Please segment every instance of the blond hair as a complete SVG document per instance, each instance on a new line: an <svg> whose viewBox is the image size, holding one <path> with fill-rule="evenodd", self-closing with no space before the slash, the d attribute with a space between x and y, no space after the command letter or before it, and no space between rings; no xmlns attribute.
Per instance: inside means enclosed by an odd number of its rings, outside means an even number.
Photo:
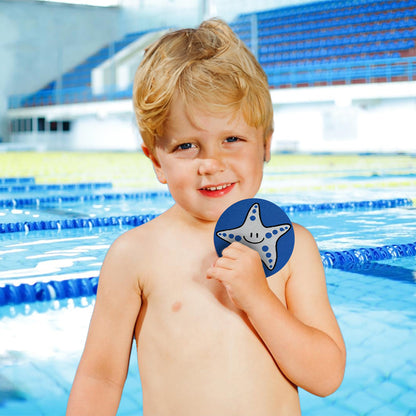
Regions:
<svg viewBox="0 0 416 416"><path fill-rule="evenodd" d="M164 123L167 117L173 97L178 93L186 105L199 105L210 111L241 111L245 121L248 125L263 129L265 139L273 132L273 109L268 84L267 76L251 52L236 36L226 23L218 19L204 21L197 29L183 29L168 33L162 37L148 48L136 73L133 90L133 102L137 121L144 144L153 152L155 144L155 138L163 135Z"/></svg>

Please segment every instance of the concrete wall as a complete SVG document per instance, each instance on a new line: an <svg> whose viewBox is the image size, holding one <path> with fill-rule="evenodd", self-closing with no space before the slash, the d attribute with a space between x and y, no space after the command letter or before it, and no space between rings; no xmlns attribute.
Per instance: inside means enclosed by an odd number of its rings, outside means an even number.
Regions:
<svg viewBox="0 0 416 416"><path fill-rule="evenodd" d="M7 107L7 96L14 94L27 94L41 88L67 70L80 63L84 59L111 41L121 36L120 25L120 10L116 8L101 8L29 1L14 1L0 0L0 137L7 139L7 124L5 118Z"/></svg>
<svg viewBox="0 0 416 416"><path fill-rule="evenodd" d="M312 0L259 0L255 1L251 0L198 0L123 0L122 19L122 26L126 33L157 27L173 26L180 27L192 27L197 25L204 19L208 17L219 17L230 22L239 14L291 5L303 4L312 2Z"/></svg>

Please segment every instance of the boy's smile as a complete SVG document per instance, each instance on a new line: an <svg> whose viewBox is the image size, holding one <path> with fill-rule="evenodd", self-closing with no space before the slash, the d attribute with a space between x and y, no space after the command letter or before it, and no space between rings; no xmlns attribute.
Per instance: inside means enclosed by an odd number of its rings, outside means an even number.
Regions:
<svg viewBox="0 0 416 416"><path fill-rule="evenodd" d="M215 221L228 206L240 199L254 197L260 186L263 173L263 162L270 160L270 137L264 140L263 130L248 125L240 112L207 112L196 106L189 111L180 97L176 96L172 103L168 118L165 123L163 136L156 139L155 148L153 155L146 147L142 148L151 159L159 181L167 184L173 197L179 206L194 217L206 221Z"/></svg>
<svg viewBox="0 0 416 416"><path fill-rule="evenodd" d="M200 189L200 191L204 196L216 198L216 197L220 197L227 194L228 193L232 190L235 184L233 183L226 183L228 184L207 186L205 187Z"/></svg>

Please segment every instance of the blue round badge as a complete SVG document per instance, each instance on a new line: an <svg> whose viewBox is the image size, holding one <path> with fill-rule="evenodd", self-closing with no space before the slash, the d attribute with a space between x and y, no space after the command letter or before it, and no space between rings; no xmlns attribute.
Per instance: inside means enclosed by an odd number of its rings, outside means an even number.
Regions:
<svg viewBox="0 0 416 416"><path fill-rule="evenodd" d="M294 245L294 233L293 226L289 218L282 209L272 202L263 199L255 198L241 200L227 208L217 221L214 234L214 243L218 256L221 256L223 249L233 242L239 242L257 251L261 258L266 277L270 276L282 269L289 259L292 253Z"/></svg>

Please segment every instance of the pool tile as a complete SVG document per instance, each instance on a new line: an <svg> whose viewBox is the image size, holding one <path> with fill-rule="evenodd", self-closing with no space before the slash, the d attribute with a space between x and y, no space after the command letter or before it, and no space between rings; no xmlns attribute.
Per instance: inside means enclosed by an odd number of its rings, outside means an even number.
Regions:
<svg viewBox="0 0 416 416"><path fill-rule="evenodd" d="M348 399L348 403L354 408L356 409L359 414L365 414L372 411L377 408L383 405L383 400L378 398L372 397L364 391L357 391L352 394Z"/></svg>
<svg viewBox="0 0 416 416"><path fill-rule="evenodd" d="M384 404L393 403L403 392L403 388L400 386L389 380L385 381L381 381L376 387L371 387L368 392L369 395L383 401Z"/></svg>
<svg viewBox="0 0 416 416"><path fill-rule="evenodd" d="M409 385L409 390L398 398L397 402L402 406L414 412L416 412L416 393L414 390L415 386L410 387Z"/></svg>
<svg viewBox="0 0 416 416"><path fill-rule="evenodd" d="M12 416L10 415L27 416L42 415L42 411L37 404L24 401L26 402L21 402L7 403L0 406L0 416Z"/></svg>
<svg viewBox="0 0 416 416"><path fill-rule="evenodd" d="M371 411L370 413L366 414L366 416L410 416L411 414L407 409L395 403L389 403L387 404L385 403L381 406Z"/></svg>

